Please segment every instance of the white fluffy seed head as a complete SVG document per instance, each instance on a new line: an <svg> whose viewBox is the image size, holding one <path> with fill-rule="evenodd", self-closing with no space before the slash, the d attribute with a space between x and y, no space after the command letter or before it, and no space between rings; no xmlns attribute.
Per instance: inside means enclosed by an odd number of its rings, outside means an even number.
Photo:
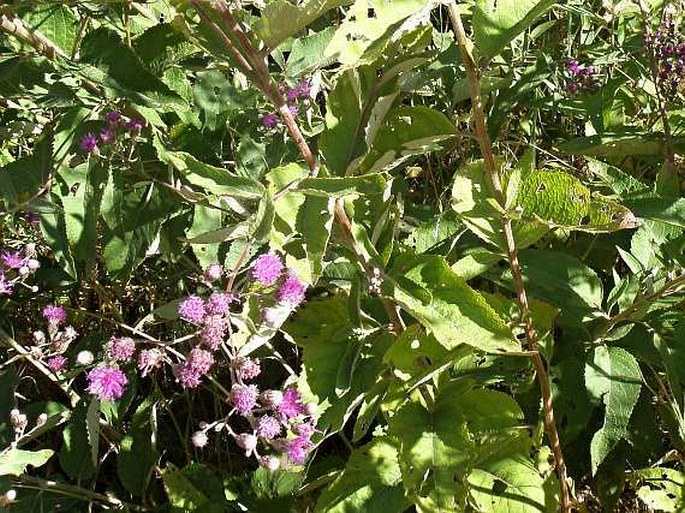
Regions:
<svg viewBox="0 0 685 513"><path fill-rule="evenodd" d="M76 357L76 362L80 365L86 366L92 364L94 360L94 356L92 352L87 350L83 350L78 353Z"/></svg>

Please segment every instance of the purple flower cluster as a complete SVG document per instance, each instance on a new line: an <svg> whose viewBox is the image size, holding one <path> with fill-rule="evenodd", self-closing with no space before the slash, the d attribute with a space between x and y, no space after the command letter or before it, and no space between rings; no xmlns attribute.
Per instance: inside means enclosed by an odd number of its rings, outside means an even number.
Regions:
<svg viewBox="0 0 685 513"><path fill-rule="evenodd" d="M306 78L302 77L294 87L290 87L283 83L280 84L279 89L280 93L285 97L290 114L295 118L299 113L298 100L308 101L311 91L309 82ZM261 122L263 127L268 130L272 130L278 126L278 116L273 113L267 113L261 117Z"/></svg>
<svg viewBox="0 0 685 513"><path fill-rule="evenodd" d="M134 136L140 133L144 125L144 121L138 118L125 119L121 112L117 111L110 111L104 117L105 125L98 135L89 132L82 136L78 143L79 148L86 153L98 153L99 149L98 144L106 145L115 142L118 136L124 133Z"/></svg>
<svg viewBox="0 0 685 513"><path fill-rule="evenodd" d="M128 378L121 370L113 366L105 365L94 368L87 375L88 386L86 390L102 400L106 400L113 401L118 399L123 395L125 388L128 383Z"/></svg>
<svg viewBox="0 0 685 513"><path fill-rule="evenodd" d="M0 252L0 296L5 295L13 295L15 288L18 284L23 284L24 279L33 273L40 267L40 263L33 256L35 252L35 246L32 244L27 244L22 250L5 250ZM27 287L34 291L38 291L37 287Z"/></svg>
<svg viewBox="0 0 685 513"><path fill-rule="evenodd" d="M110 359L121 362L127 362L131 360L135 352L135 344L132 338L126 337L112 337L107 344L107 353Z"/></svg>
<svg viewBox="0 0 685 513"><path fill-rule="evenodd" d="M678 31L672 14L667 13L664 17L652 40L647 33L645 39L646 43L651 43L652 49L658 70L658 85L667 99L672 100L677 94L681 85L685 80L685 35Z"/></svg>
<svg viewBox="0 0 685 513"><path fill-rule="evenodd" d="M202 377L210 370L214 362L214 358L211 352L200 348L195 348L190 351L185 362L174 367L174 373L177 379L184 388L194 388L198 386Z"/></svg>
<svg viewBox="0 0 685 513"><path fill-rule="evenodd" d="M587 65L580 65L577 60L571 60L567 62L566 70L569 77L569 82L567 86L568 91L574 94L578 92L592 90L596 85L596 70L593 66Z"/></svg>
<svg viewBox="0 0 685 513"><path fill-rule="evenodd" d="M280 257L273 254L263 254L256 259L252 266L251 272L253 279L262 285L267 286L271 286L275 284L282 278L283 278L276 291L276 298L279 303L284 305L288 305L293 309L302 303L305 299L306 285L298 279L295 273L291 270L284 271L284 266Z"/></svg>

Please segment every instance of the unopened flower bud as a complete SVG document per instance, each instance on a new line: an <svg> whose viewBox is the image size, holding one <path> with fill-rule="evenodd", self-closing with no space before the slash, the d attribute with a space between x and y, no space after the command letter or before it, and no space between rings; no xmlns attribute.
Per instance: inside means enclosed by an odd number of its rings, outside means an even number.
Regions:
<svg viewBox="0 0 685 513"><path fill-rule="evenodd" d="M191 436L191 441L194 447L199 448L203 448L208 442L208 437L205 431L197 431Z"/></svg>
<svg viewBox="0 0 685 513"><path fill-rule="evenodd" d="M40 263L38 260L34 259L29 259L27 263L27 267L32 271L34 271L40 268Z"/></svg>
<svg viewBox="0 0 685 513"><path fill-rule="evenodd" d="M304 411L307 416L312 416L316 414L318 410L317 404L313 403L306 403L304 406Z"/></svg>
<svg viewBox="0 0 685 513"><path fill-rule="evenodd" d="M94 360L94 356L92 352L87 350L83 350L78 353L76 357L76 362L80 365L86 366L92 364Z"/></svg>
<svg viewBox="0 0 685 513"><path fill-rule="evenodd" d="M277 471L280 466L280 461L277 457L273 456L264 456L260 458L260 465L265 468L271 471Z"/></svg>
<svg viewBox="0 0 685 513"><path fill-rule="evenodd" d="M267 406L278 407L283 400L283 392L276 390L268 390L263 392L260 396L260 400L263 404Z"/></svg>
<svg viewBox="0 0 685 513"><path fill-rule="evenodd" d="M19 268L18 271L21 276L25 276L29 274L30 273L30 269L26 266L23 266Z"/></svg>
<svg viewBox="0 0 685 513"><path fill-rule="evenodd" d="M35 293L38 292L39 288L39 287L35 285L30 287L30 290Z"/></svg>
<svg viewBox="0 0 685 513"><path fill-rule="evenodd" d="M13 489L11 489L6 492L5 491L4 498L5 502L9 504L15 501L17 497L17 492Z"/></svg>
<svg viewBox="0 0 685 513"><path fill-rule="evenodd" d="M48 418L48 417L46 413L42 413L37 417L36 422L36 426L38 427L42 426L47 422Z"/></svg>
<svg viewBox="0 0 685 513"><path fill-rule="evenodd" d="M235 439L237 445L242 448L246 450L246 456L249 456L252 452L257 447L258 439L255 435L248 433L243 433L236 436Z"/></svg>
<svg viewBox="0 0 685 513"><path fill-rule="evenodd" d="M19 410L15 408L10 411L10 420L14 426L15 425L16 425L21 414Z"/></svg>
<svg viewBox="0 0 685 513"><path fill-rule="evenodd" d="M29 243L25 245L24 250L25 255L30 256L34 255L36 246L35 243Z"/></svg>
<svg viewBox="0 0 685 513"><path fill-rule="evenodd" d="M40 344L44 343L46 339L45 334L42 330L37 330L33 332L32 336L35 343Z"/></svg>
<svg viewBox="0 0 685 513"><path fill-rule="evenodd" d="M212 282L219 280L223 274L224 270L221 264L215 262L209 265L205 270L204 275L207 281Z"/></svg>

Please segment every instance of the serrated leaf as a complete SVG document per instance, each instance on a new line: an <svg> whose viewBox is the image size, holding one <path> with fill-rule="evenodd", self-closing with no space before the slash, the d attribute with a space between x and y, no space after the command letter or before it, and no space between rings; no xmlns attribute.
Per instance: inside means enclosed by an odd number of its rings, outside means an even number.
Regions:
<svg viewBox="0 0 685 513"><path fill-rule="evenodd" d="M335 204L335 198L308 197L297 211L296 228L304 240L304 245L310 270L310 283L315 284L323 272L323 261L330 237L333 221L333 212Z"/></svg>
<svg viewBox="0 0 685 513"><path fill-rule="evenodd" d="M553 6L556 2L552 0L477 0L474 11L473 20L475 43L483 56L489 58L496 55L515 38L529 27L543 14Z"/></svg>
<svg viewBox="0 0 685 513"><path fill-rule="evenodd" d="M160 471L164 486L171 505L184 511L199 511L200 506L205 505L210 499L198 489L183 473L183 471L171 463L168 463L166 467Z"/></svg>
<svg viewBox="0 0 685 513"><path fill-rule="evenodd" d="M295 39L286 63L286 73L288 77L296 78L302 75L309 74L320 67L330 64L335 60L331 57L325 57L324 52L335 32L335 27L329 27L316 33Z"/></svg>
<svg viewBox="0 0 685 513"><path fill-rule="evenodd" d="M446 349L450 350L461 344L466 344L481 350L495 353L521 350L519 343L513 340L511 332L504 322L487 303L481 294L467 285L465 281L452 271L443 258L429 255L407 255L396 263L389 273L392 283L388 280L384 280L383 293L392 298L422 323Z"/></svg>
<svg viewBox="0 0 685 513"><path fill-rule="evenodd" d="M326 487L318 499L314 511L316 513L349 513L353 512L376 513L401 513L410 505L404 495L396 445L393 441L387 438L377 438L362 447L355 449L348 459L345 469L330 485Z"/></svg>
<svg viewBox="0 0 685 513"><path fill-rule="evenodd" d="M604 422L602 428L594 434L590 446L592 473L596 474L598 468L620 440L626 437L628 422L633 409L639 397L642 383L642 377L639 366L634 356L622 348L616 347L598 346L589 356L585 369L585 382L589 393L596 398L601 398L605 406Z"/></svg>
<svg viewBox="0 0 685 513"><path fill-rule="evenodd" d="M16 448L11 448L0 455L0 476L11 475L17 476L24 473L28 466L36 468L45 464L53 455L54 451L47 449L36 451L29 451Z"/></svg>
<svg viewBox="0 0 685 513"><path fill-rule="evenodd" d="M44 5L37 8L32 8L22 15L22 22L27 26L39 32L49 40L56 44L66 55L70 55L79 31L79 19L69 7L65 5Z"/></svg>

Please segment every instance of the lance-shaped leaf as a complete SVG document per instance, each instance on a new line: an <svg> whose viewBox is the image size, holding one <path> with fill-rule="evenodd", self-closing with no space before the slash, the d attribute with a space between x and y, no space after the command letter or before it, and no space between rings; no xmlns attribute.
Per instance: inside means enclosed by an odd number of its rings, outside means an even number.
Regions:
<svg viewBox="0 0 685 513"><path fill-rule="evenodd" d="M620 440L626 436L628 423L632 412L639 397L642 383L642 377L639 366L634 356L623 348L600 346L591 353L585 367L585 381L588 392L596 399L601 398L605 406L604 422L602 428L593 435L590 449L593 476L601 464Z"/></svg>
<svg viewBox="0 0 685 513"><path fill-rule="evenodd" d="M467 344L481 350L492 353L521 350L520 344L513 339L511 331L482 295L473 289L451 269L442 257L427 255L415 255L407 254L400 257L389 272L389 279L384 280L383 288L384 294L392 298L425 326L445 348L450 349L462 344Z"/></svg>
<svg viewBox="0 0 685 513"><path fill-rule="evenodd" d="M39 467L45 464L53 455L54 451L47 449L36 451L29 451L16 448L11 448L0 455L0 476L11 475L19 475L23 474L28 466Z"/></svg>

